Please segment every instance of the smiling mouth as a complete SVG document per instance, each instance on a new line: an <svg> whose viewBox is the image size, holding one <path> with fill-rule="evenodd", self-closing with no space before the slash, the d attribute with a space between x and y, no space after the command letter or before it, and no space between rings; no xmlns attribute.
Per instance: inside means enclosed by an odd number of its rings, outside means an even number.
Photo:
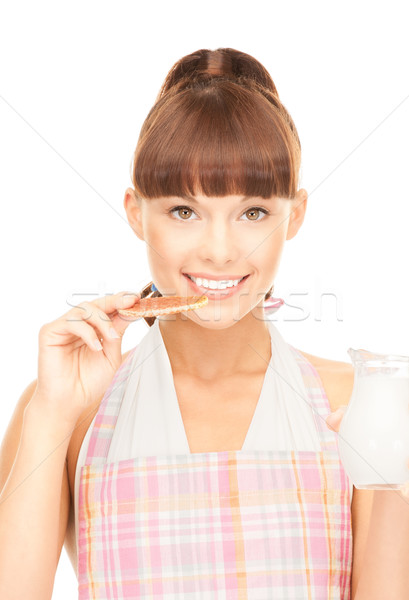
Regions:
<svg viewBox="0 0 409 600"><path fill-rule="evenodd" d="M187 278L197 287L202 290L207 294L218 294L223 295L229 294L236 289L248 278L250 274L247 275L241 278L236 285L228 286L221 288L218 287L214 288L206 287L202 285L198 285L196 281L192 277L186 273L182 274Z"/></svg>

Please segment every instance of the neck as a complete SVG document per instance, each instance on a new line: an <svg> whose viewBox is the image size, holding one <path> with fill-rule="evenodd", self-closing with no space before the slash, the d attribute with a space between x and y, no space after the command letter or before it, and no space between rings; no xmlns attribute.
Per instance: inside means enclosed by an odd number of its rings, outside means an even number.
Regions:
<svg viewBox="0 0 409 600"><path fill-rule="evenodd" d="M211 383L216 380L227 379L238 374L254 374L265 373L271 357L271 341L268 325L265 321L257 319L250 313L228 328L216 330L206 328L185 317L182 321L180 314L172 315L173 320L160 318L159 324L160 330L169 358L174 376L178 374L188 375L194 378Z"/></svg>

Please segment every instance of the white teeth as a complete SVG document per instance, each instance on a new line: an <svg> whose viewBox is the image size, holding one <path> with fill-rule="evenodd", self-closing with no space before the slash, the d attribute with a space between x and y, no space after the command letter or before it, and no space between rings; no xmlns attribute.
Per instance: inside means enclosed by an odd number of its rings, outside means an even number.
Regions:
<svg viewBox="0 0 409 600"><path fill-rule="evenodd" d="M225 280L219 281L201 278L196 278L190 275L188 276L199 286L204 287L210 289L225 289L230 287L237 286L237 285L241 279L237 280Z"/></svg>

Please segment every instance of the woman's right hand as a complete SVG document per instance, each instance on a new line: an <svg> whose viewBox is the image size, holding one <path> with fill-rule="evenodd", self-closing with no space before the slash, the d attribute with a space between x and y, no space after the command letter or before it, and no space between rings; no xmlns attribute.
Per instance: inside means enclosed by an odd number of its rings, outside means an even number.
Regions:
<svg viewBox="0 0 409 600"><path fill-rule="evenodd" d="M140 300L140 294L121 292L117 294L99 298L91 302L82 302L57 319L42 326L39 333L38 377L36 390L29 404L49 413L71 425L75 424L82 412L102 398L112 379L122 362L121 346L123 333L132 321L118 314L117 308L129 308ZM102 349L98 350L93 346L102 338ZM109 336L111 328L117 333L116 339Z"/></svg>

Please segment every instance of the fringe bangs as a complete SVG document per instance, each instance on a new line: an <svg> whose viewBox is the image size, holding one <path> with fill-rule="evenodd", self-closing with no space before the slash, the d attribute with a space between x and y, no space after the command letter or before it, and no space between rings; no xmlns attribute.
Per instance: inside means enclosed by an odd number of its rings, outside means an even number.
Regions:
<svg viewBox="0 0 409 600"><path fill-rule="evenodd" d="M189 87L175 86L154 105L142 127L132 166L132 178L136 194L143 198L168 197L186 197L200 194L209 197L220 197L234 194L265 198L276 196L284 198L293 198L297 190L301 151L299 140L291 119L282 104L279 109L257 89L250 89L224 78L212 78L211 85L190 81Z"/></svg>

